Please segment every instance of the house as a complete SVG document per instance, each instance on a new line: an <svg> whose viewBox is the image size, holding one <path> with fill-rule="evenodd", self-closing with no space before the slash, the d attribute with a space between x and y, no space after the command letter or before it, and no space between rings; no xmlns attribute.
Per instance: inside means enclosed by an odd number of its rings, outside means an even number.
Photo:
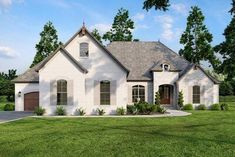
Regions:
<svg viewBox="0 0 235 157"><path fill-rule="evenodd" d="M208 106L219 101L219 82L211 76L205 72L203 68L198 65L192 64L184 59L160 42L112 42L106 47L99 43L85 27L84 25L70 40L37 65L28 70L13 81L15 84L15 111L32 111L37 106L45 108L48 115L54 114L57 106L64 106L68 114L74 114L76 109L81 107L86 110L86 114L96 114L97 107L105 110L106 114L114 114L118 107L126 107L127 104L132 104L138 101L146 101L153 104L155 92L159 91L161 96L161 104L174 107L176 108L178 92L183 91L185 103L191 103L195 106L199 104L204 104Z"/></svg>

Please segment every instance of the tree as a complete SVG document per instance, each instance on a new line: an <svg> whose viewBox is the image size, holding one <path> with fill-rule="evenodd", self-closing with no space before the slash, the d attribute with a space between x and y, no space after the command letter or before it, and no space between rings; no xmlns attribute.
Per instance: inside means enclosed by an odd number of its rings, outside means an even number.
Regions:
<svg viewBox="0 0 235 157"><path fill-rule="evenodd" d="M155 105L160 105L160 94L161 93L157 92L155 94Z"/></svg>
<svg viewBox="0 0 235 157"><path fill-rule="evenodd" d="M232 0L232 1L231 5L232 3L232 7L230 11L229 11L231 14L235 14L235 0Z"/></svg>
<svg viewBox="0 0 235 157"><path fill-rule="evenodd" d="M219 53L223 56L223 59L221 65L215 70L218 72L227 75L226 81L231 81L235 76L235 12L233 12L232 15L232 19L230 23L224 31L223 35L225 36L225 41L214 47L214 50ZM234 0L233 1L233 7L231 8L235 8L235 4Z"/></svg>
<svg viewBox="0 0 235 157"><path fill-rule="evenodd" d="M33 61L30 67L32 67L43 60L45 58L52 52L56 50L61 43L58 42L58 39L57 32L52 23L52 22L48 21L44 26L43 30L40 34L41 38L38 44L36 44L36 49L37 51Z"/></svg>
<svg viewBox="0 0 235 157"><path fill-rule="evenodd" d="M180 43L184 45L184 48L179 51L179 54L185 58L187 60L193 63L195 63L199 64L201 60L205 60L209 61L212 65L214 67L218 64L218 60L214 54L211 44L213 37L211 33L210 34L204 23L205 18L201 10L196 6L193 7L191 7L191 10L187 19L187 24L186 29L182 35L180 39Z"/></svg>
<svg viewBox="0 0 235 157"><path fill-rule="evenodd" d="M102 38L100 34L97 29L94 29L91 33L101 44L102 42Z"/></svg>
<svg viewBox="0 0 235 157"><path fill-rule="evenodd" d="M160 10L167 11L170 5L169 2L169 0L145 0L143 4L143 9L144 9L148 11L149 10L153 7L156 9L154 10Z"/></svg>
<svg viewBox="0 0 235 157"><path fill-rule="evenodd" d="M114 41L132 41L132 34L131 30L135 29L134 28L134 22L129 18L129 14L128 10L122 8L120 9L119 9L117 14L114 18L114 23L113 21L112 27L109 31L104 34L103 37L103 38L106 42L107 40L111 42Z"/></svg>
<svg viewBox="0 0 235 157"><path fill-rule="evenodd" d="M184 105L183 93L184 92L180 91L178 97L178 105L180 108L181 109Z"/></svg>

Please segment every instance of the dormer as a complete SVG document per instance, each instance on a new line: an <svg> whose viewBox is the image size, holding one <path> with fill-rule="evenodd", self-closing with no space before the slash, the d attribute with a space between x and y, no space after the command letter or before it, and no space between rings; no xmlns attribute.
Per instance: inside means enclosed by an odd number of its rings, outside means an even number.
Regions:
<svg viewBox="0 0 235 157"><path fill-rule="evenodd" d="M161 64L162 70L163 71L165 72L170 71L170 65L166 63L162 63L164 64Z"/></svg>

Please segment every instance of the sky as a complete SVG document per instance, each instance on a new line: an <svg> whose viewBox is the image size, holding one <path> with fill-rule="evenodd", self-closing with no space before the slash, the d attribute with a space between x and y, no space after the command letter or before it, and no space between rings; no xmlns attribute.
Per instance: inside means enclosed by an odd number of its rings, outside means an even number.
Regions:
<svg viewBox="0 0 235 157"><path fill-rule="evenodd" d="M214 38L212 44L213 46L218 44L224 40L223 31L229 23L231 19L231 15L227 12L231 9L231 0L170 0L171 4L169 11L165 12L150 10L148 12L142 9L143 5L143 0L0 0L0 72L6 72L10 69L17 69L17 73L19 74L27 70L32 62L36 52L35 45L39 42L40 38L39 34L43 29L44 24L51 20L58 32L59 40L64 43L77 31L81 28L83 21L89 30L96 28L102 33L108 31L111 27L115 15L121 7L130 11L129 12L130 17L135 23L135 28L133 31L133 37L142 41L160 41L176 52L182 47L179 42L180 37L186 27L186 20L191 6L199 6L205 16L205 23L210 33L212 33Z"/></svg>

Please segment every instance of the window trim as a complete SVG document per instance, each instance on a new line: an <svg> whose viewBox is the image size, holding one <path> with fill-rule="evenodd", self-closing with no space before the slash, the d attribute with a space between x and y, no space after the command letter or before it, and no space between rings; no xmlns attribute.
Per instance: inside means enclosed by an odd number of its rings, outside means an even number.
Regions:
<svg viewBox="0 0 235 157"><path fill-rule="evenodd" d="M111 105L111 81L107 80L104 80L100 81L100 105ZM109 84L109 88L108 91L102 91L102 87L103 83L108 84ZM102 100L102 95L106 95L108 99L106 99ZM105 100L105 104L104 102Z"/></svg>
<svg viewBox="0 0 235 157"><path fill-rule="evenodd" d="M68 105L68 82L66 80L62 79L58 80L57 81L57 100L56 105L60 106L63 105ZM65 97L66 99L64 101L65 104L64 104L60 102L60 105L58 100L63 98L62 95L63 95L67 96ZM65 83L66 87L65 85L65 91L63 91L63 84L60 85L60 87L59 86L59 82L60 83ZM60 93L60 97L59 99L59 95ZM59 88L60 88L60 90L59 92Z"/></svg>
<svg viewBox="0 0 235 157"><path fill-rule="evenodd" d="M194 85L192 91L193 89L192 94L192 100L193 104L200 104L201 100L200 95L201 97L201 89L199 85ZM196 99L195 97L196 95ZM198 91L195 91L196 90Z"/></svg>
<svg viewBox="0 0 235 157"><path fill-rule="evenodd" d="M136 99L140 99L140 101L146 101L145 98L146 100L145 96L146 96L145 86L143 85L136 85L132 86L132 88L132 102L134 103L139 102L134 100ZM142 94L140 94L140 90L143 90L145 92ZM133 91L136 90L137 90L137 94L133 94L134 92ZM143 99L144 100L141 100L141 96Z"/></svg>
<svg viewBox="0 0 235 157"><path fill-rule="evenodd" d="M79 57L82 58L88 58L89 56L89 43L87 42L83 42L79 44ZM87 46L87 55L85 56L81 56L81 46L82 44L86 44Z"/></svg>

